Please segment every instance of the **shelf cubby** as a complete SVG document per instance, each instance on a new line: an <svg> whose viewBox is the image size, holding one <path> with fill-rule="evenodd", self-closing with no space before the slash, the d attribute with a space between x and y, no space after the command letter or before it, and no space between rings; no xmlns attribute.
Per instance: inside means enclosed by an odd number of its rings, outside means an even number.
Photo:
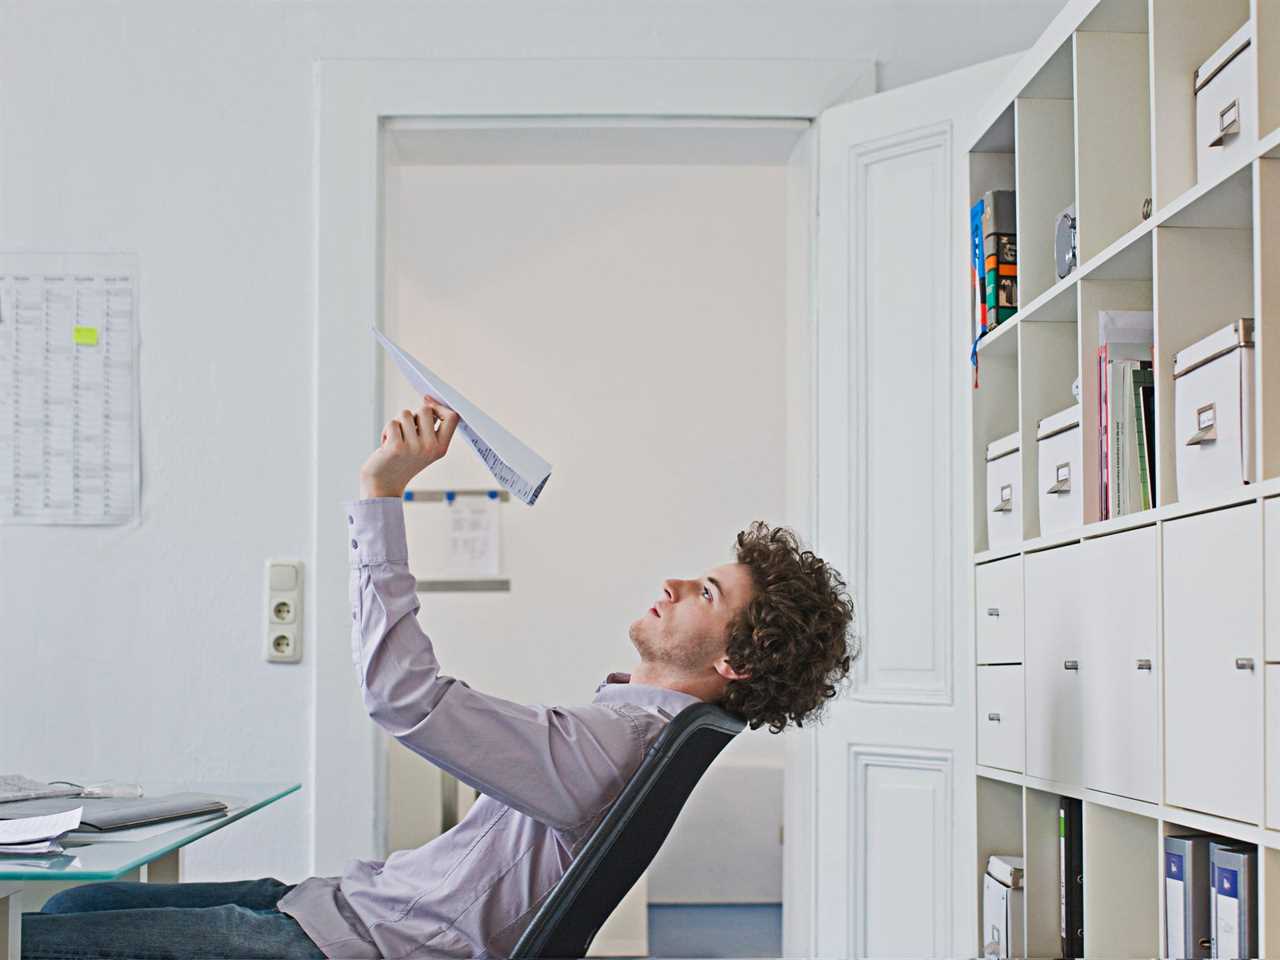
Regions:
<svg viewBox="0 0 1280 960"><path fill-rule="evenodd" d="M1058 281L1054 258L1054 234L1058 216L1075 202L1075 169L1074 104L1072 74L1072 46L1068 43L1062 45L1013 102L1014 119L1017 209L1019 305L1028 304Z"/></svg>
<svg viewBox="0 0 1280 960"><path fill-rule="evenodd" d="M1153 177L1155 209L1159 210L1196 185L1194 72L1250 17L1250 0L1161 0L1154 5L1150 31L1154 168Z"/></svg>
<svg viewBox="0 0 1280 960"><path fill-rule="evenodd" d="M972 391L973 413L973 481L975 520L974 534L980 550L987 549L986 506L986 451L988 443L1019 430L1018 326L1009 326L1007 330L999 330L983 340L979 353L978 388Z"/></svg>
<svg viewBox="0 0 1280 960"><path fill-rule="evenodd" d="M1174 435L1174 402L1173 359L1176 353L1236 319L1253 316L1253 235L1251 227L1213 227L1157 226L1154 239L1155 267L1155 371L1157 504L1164 505L1177 502L1176 453L1179 438Z"/></svg>
<svg viewBox="0 0 1280 960"><path fill-rule="evenodd" d="M1040 420L1073 405L1072 384L1079 372L1078 360L1077 289L1068 286L1037 311L1033 321L1021 322L1018 326L1020 360L1019 364L1020 422L1024 538L1033 539L1040 536L1038 482L1038 428Z"/></svg>
<svg viewBox="0 0 1280 960"><path fill-rule="evenodd" d="M1059 830L1059 794L1027 789L1025 793L1025 850L1024 901L1026 912L1027 957L1059 957L1061 952L1060 925Z"/></svg>
<svg viewBox="0 0 1280 960"><path fill-rule="evenodd" d="M1140 32L1077 31L1074 38L1078 259L1082 264L1106 249L1110 244L1142 222L1144 205L1151 197L1151 143L1148 38L1144 8Z"/></svg>
<svg viewBox="0 0 1280 960"><path fill-rule="evenodd" d="M1081 370L1081 406L1085 413L1099 410L1099 374L1096 360L1099 343L1098 312L1104 310L1151 310L1153 305L1152 237L1148 234L1133 245L1132 255L1123 260L1128 269L1107 273L1115 279L1097 278L1098 271L1079 281L1079 354ZM1085 431L1082 447L1082 473L1085 483L1082 501L1084 523L1097 522L1101 516L1099 482L1101 466L1096 434L1096 415L1087 421L1095 426L1094 432Z"/></svg>
<svg viewBox="0 0 1280 960"><path fill-rule="evenodd" d="M1255 165L1253 182L1254 204L1254 268L1256 280L1255 327L1258 390L1257 401L1259 478L1264 479L1280 476L1280 159L1260 158Z"/></svg>
<svg viewBox="0 0 1280 960"><path fill-rule="evenodd" d="M1084 957L1154 957L1158 955L1161 928L1159 912L1160 896L1163 887L1160 830L1158 820L1087 801L1083 809L1084 917Z"/></svg>
<svg viewBox="0 0 1280 960"><path fill-rule="evenodd" d="M1265 137L1280 128L1280 0L1256 0L1255 39L1257 54L1259 137Z"/></svg>
<svg viewBox="0 0 1280 960"><path fill-rule="evenodd" d="M982 915L983 878L989 857L993 855L1023 856L1022 806L1022 787L1001 780L978 776L977 781L977 868L978 916ZM983 954L981 923L979 922L979 940L975 957Z"/></svg>

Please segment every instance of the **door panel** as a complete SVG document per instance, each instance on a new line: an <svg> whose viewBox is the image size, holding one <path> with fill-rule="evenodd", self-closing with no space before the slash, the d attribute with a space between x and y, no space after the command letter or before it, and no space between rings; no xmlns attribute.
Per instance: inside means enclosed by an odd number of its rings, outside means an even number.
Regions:
<svg viewBox="0 0 1280 960"><path fill-rule="evenodd" d="M1085 656L1085 741L1086 787L1154 803L1160 801L1160 775L1158 729L1158 698L1163 666L1159 655L1157 566L1159 557L1155 526L1084 542L1082 546L1088 586L1089 607Z"/></svg>
<svg viewBox="0 0 1280 960"><path fill-rule="evenodd" d="M1083 783L1083 677L1093 667L1083 658L1084 616L1087 605L1084 591L1081 546L1076 544L1025 556L1026 672L1027 755L1026 772L1031 776L1076 785Z"/></svg>
<svg viewBox="0 0 1280 960"><path fill-rule="evenodd" d="M856 639L861 645L850 690L831 704L826 721L812 734L814 938L803 952L826 957L970 954L976 941L974 857L975 813L971 785L975 750L968 481L963 465L968 444L963 405L955 403L967 355L968 293L962 272L953 268L967 249L967 172L956 130L1009 66L997 61L829 109L819 119L816 360L817 462L816 551L842 572L857 603Z"/></svg>
<svg viewBox="0 0 1280 960"><path fill-rule="evenodd" d="M1262 515L1257 504L1169 521L1163 528L1164 610L1166 690L1166 779L1167 803L1258 824L1262 815Z"/></svg>

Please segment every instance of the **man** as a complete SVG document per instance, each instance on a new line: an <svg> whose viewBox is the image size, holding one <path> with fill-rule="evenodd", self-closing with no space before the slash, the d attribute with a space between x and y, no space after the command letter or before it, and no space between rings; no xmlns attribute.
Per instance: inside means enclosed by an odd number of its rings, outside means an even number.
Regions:
<svg viewBox="0 0 1280 960"><path fill-rule="evenodd" d="M459 415L428 396L416 412L407 409L386 424L381 442L360 471L361 499L346 506L345 519L350 542L353 658L370 717L409 748L483 794L460 824L419 849L394 853L385 861L353 861L341 877L311 878L292 888L273 879L228 883L160 885L113 883L74 888L52 897L42 912L23 916L23 957L506 957L542 901L639 765L648 747L675 713L697 701L717 701L756 728L767 725L774 733L813 717L832 696L851 665L845 639L853 608L838 574L785 531L758 522L737 536L736 562L718 566L696 580L666 579L655 604L628 629L640 661L631 674L610 674L590 705L564 708L521 705L484 694L442 673L429 639L418 624L415 580L408 567L401 496L410 480L446 453L459 420Z"/></svg>

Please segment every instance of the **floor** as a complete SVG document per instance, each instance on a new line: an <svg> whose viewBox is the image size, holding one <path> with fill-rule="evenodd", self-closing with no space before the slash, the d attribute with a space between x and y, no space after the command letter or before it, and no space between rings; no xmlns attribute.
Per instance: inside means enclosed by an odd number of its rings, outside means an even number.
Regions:
<svg viewBox="0 0 1280 960"><path fill-rule="evenodd" d="M782 947L782 927L781 904L725 904L721 905L651 904L648 909L649 955L655 958L740 958L780 956Z"/></svg>

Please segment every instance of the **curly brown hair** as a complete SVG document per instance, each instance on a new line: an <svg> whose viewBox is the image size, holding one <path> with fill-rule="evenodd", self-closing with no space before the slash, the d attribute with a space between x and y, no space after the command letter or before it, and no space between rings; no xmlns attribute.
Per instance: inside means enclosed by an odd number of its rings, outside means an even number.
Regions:
<svg viewBox="0 0 1280 960"><path fill-rule="evenodd" d="M818 719L827 701L835 696L859 651L847 639L855 611L839 572L802 545L793 530L756 521L736 536L737 562L749 567L754 589L752 598L730 624L726 649L729 664L736 672L749 675L747 679L729 681L721 706L743 718L753 730L767 724L771 732L780 733L791 721L799 728L805 720Z"/></svg>

